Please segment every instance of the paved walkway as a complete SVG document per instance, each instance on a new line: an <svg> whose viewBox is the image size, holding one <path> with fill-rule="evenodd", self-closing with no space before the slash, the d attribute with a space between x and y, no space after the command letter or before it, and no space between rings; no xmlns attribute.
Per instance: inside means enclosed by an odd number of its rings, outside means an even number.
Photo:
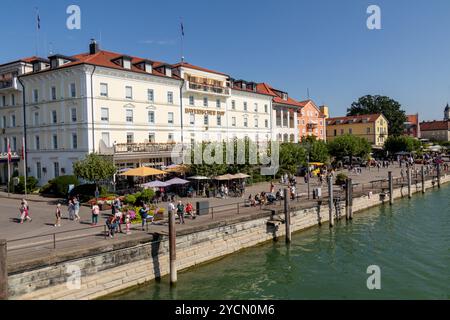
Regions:
<svg viewBox="0 0 450 320"><path fill-rule="evenodd" d="M53 253L53 241L55 237L57 249L66 252L70 250L78 250L84 248L118 242L124 239L138 239L151 237L151 233L167 233L167 225L152 225L148 231L141 231L139 226L134 226L132 235L119 234L115 239L104 239L104 220L110 212L103 212L100 221L100 226L95 228L90 226L90 208L82 207L80 211L81 223L72 222L67 219L67 210L63 207L63 215L62 226L58 228L53 227L54 221L55 199L48 199L38 196L29 197L30 210L33 221L22 224L16 223L19 213L18 208L22 197L18 196L7 198L0 192L0 237L8 240L8 254L10 263L25 260L32 257ZM213 222L225 221L237 217L237 203L241 203L251 195L264 191L268 192L270 188L270 183L262 183L248 187L243 198L230 198L226 199L214 198L207 199L203 198L188 199L193 203L198 200L209 200L211 207L226 205L220 209L215 209L214 215L201 216L194 220L186 219L186 225L178 225L177 230L183 230L202 225L207 225ZM388 170L393 170L395 178L400 176L400 169L397 167L388 169L363 169L362 174L355 174L344 171L356 184L368 183L375 180L386 179ZM314 202L307 202L307 187L302 178L298 178L297 193L301 194L300 203L306 207L313 206ZM253 214L261 210L261 208L249 208L241 205L239 215L241 216ZM312 179L310 189L318 186L318 179ZM267 209L281 208L280 203L273 206L268 206ZM35 238L18 241L11 241L15 239L22 239L35 236ZM276 183L276 190L285 187ZM323 196L326 196L327 190L323 190ZM181 199L184 203L187 199ZM166 207L166 203L161 205ZM324 184L323 189L327 188Z"/></svg>

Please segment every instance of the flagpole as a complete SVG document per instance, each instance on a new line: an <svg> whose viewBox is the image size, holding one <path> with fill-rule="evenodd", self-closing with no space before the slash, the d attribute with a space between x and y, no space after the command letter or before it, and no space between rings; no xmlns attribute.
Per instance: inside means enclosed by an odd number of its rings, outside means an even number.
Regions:
<svg viewBox="0 0 450 320"><path fill-rule="evenodd" d="M36 20L37 18L36 25L36 56L39 56L39 34L40 22L39 11L38 7L35 7L36 13Z"/></svg>
<svg viewBox="0 0 450 320"><path fill-rule="evenodd" d="M7 142L8 154L7 153L8 161L8 187L7 185L8 193L8 197L10 197L10 177L11 179L10 166L11 154L9 138L7 138Z"/></svg>
<svg viewBox="0 0 450 320"><path fill-rule="evenodd" d="M25 196L24 194L25 200L27 197L27 170L25 158L26 147L25 140L25 136L23 137L22 146L22 157L24 172L24 188Z"/></svg>
<svg viewBox="0 0 450 320"><path fill-rule="evenodd" d="M182 18L180 18L181 28L181 62L184 62L184 27Z"/></svg>

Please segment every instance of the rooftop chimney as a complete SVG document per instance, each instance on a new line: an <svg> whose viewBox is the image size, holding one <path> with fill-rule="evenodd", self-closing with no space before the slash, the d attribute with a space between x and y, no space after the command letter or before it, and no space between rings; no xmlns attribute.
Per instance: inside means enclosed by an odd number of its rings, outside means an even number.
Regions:
<svg viewBox="0 0 450 320"><path fill-rule="evenodd" d="M92 55L98 53L100 51L99 46L99 45L96 41L95 39L91 39L91 44L90 42L89 49L90 55Z"/></svg>

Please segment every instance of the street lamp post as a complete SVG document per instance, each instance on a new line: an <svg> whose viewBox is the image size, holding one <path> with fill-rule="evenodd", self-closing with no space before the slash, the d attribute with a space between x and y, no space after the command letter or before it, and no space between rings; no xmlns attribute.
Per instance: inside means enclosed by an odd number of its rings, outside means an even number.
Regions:
<svg viewBox="0 0 450 320"><path fill-rule="evenodd" d="M307 173L308 177L307 179L308 195L308 200L310 200L310 180L311 176L310 171L310 157L309 152L308 150L307 165Z"/></svg>

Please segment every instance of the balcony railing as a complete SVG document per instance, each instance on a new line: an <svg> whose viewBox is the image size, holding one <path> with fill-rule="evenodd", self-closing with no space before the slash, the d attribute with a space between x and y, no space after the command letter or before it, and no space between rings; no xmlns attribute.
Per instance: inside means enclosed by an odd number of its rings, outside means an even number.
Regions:
<svg viewBox="0 0 450 320"><path fill-rule="evenodd" d="M191 90L193 90L211 93L224 95L228 95L231 93L230 92L229 88L222 87L218 87L205 84L201 84L189 82L188 84L188 88Z"/></svg>
<svg viewBox="0 0 450 320"><path fill-rule="evenodd" d="M13 87L14 82L11 80L7 80L9 81L0 81L0 89L4 89Z"/></svg>
<svg viewBox="0 0 450 320"><path fill-rule="evenodd" d="M318 127L318 124L317 123L309 122L311 123L307 123L307 128L310 129L314 129Z"/></svg>
<svg viewBox="0 0 450 320"><path fill-rule="evenodd" d="M167 143L163 144L153 143L128 144L127 144L126 143L122 144L116 144L114 147L114 154L127 153L153 153L172 152L172 151L176 144L174 143Z"/></svg>

